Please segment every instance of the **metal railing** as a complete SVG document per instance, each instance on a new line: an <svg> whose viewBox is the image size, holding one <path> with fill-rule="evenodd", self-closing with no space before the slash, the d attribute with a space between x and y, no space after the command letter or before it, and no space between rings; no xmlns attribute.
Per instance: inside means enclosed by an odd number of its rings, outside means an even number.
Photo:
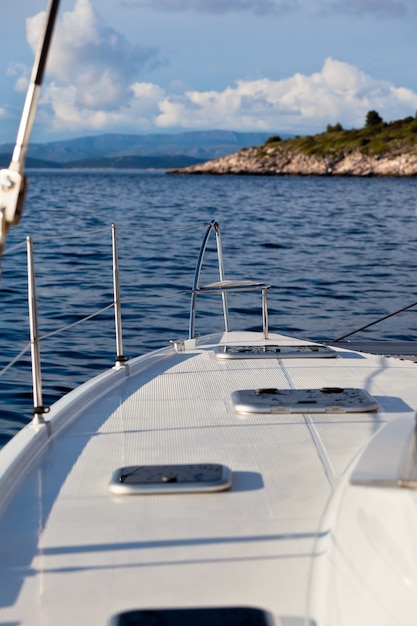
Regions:
<svg viewBox="0 0 417 626"><path fill-rule="evenodd" d="M5 256L9 256L19 252L24 248L26 249L26 270L28 295L30 339L12 359L0 369L0 379L15 366L27 353L31 352L32 392L32 409L35 420L42 423L44 416L50 409L44 405L43 395L42 366L46 364L41 362L41 345L51 338L62 334L113 309L114 309L115 349L115 368L121 368L128 361L128 357L124 354L123 339L122 312L120 289L120 278L117 230L116 225L112 224L111 229L112 263L112 287L113 297L112 302L72 322L48 332L40 332L38 321L38 301L35 274L35 257L34 250L39 243L45 249L50 242L64 241L78 239L83 235L89 236L109 232L109 226L83 230L83 233L66 234L49 237L33 238L29 237L7 249ZM196 222L191 224L183 224L179 227L170 227L170 231L175 230L194 230L199 231L202 226L206 227L207 223ZM178 301L178 296L188 295L190 291L175 289L175 293L171 296L163 295L157 292L154 297L160 296L165 303L171 299ZM130 227L129 231L136 230L141 233L159 233L167 228L155 226L141 228ZM124 298L124 304L143 302L144 306L149 306L149 298L135 295L134 299L130 298Z"/></svg>
<svg viewBox="0 0 417 626"><path fill-rule="evenodd" d="M30 350L32 364L33 412L35 421L42 422L49 409L43 401L41 354L40 346L43 341L70 329L94 318L113 308L116 347L115 368L123 367L129 358L124 354L123 341L122 312L120 290L120 276L116 226L114 223L111 227L113 302L69 324L41 335L39 332L34 253L34 243L49 241L49 238L33 240L31 237L9 249L8 253L21 248L26 242L30 341L0 372L0 377L21 359L24 354ZM197 294L221 293L223 308L224 325L226 332L230 330L230 325L227 296L229 292L262 290L262 309L264 336L268 338L268 314L266 293L269 285L258 281L244 280L226 280L225 277L220 228L217 221L213 220L209 223L203 224L206 228L196 264L192 291L176 291L175 298L179 295L191 294L190 316L189 323L189 337L193 338L195 334L196 304ZM216 236L217 262L220 281L200 287L200 277L205 254L210 236L214 230ZM86 234L108 231L108 227L87 231ZM53 240L80 237L78 234L52 238ZM148 230L161 230L158 228L149 228ZM197 225L201 229L201 223Z"/></svg>
<svg viewBox="0 0 417 626"><path fill-rule="evenodd" d="M189 338L193 338L195 330L196 308L196 302L202 268L204 257L212 230L214 230L216 235L216 240L218 263L220 281L224 281L224 269L220 229L219 223L214 220L212 220L208 225L201 245L197 261L191 295L189 330ZM223 313L226 331L230 330L229 316L227 302L227 294L222 292Z"/></svg>
<svg viewBox="0 0 417 626"><path fill-rule="evenodd" d="M228 308L227 293L235 292L262 291L262 317L264 338L268 339L268 315L267 292L270 286L262 281L248 280L226 280L225 277L220 228L219 224L216 220L212 220L207 227L200 250L196 266L192 290L191 291L191 299L189 325L189 339L193 339L195 335L196 305L197 295L202 294L206 294L221 293L222 298L225 332L231 331ZM217 257L219 276L219 281L200 287L200 277L205 254L210 236L214 229L216 236Z"/></svg>
<svg viewBox="0 0 417 626"><path fill-rule="evenodd" d="M30 344L23 349L20 353L0 374L4 372L24 354L30 345L32 369L33 411L35 420L40 422L44 421L44 416L50 409L43 404L42 383L42 375L40 351L40 341L57 334L61 333L69 328L88 320L113 307L114 311L116 346L116 362L115 367L122 367L128 359L124 354L120 291L120 278L117 245L117 232L116 225L111 225L112 245L113 293L113 303L75 322L41 337L39 334L34 255L33 250L33 241L31 237L27 237L26 241L27 253L28 299L30 335Z"/></svg>

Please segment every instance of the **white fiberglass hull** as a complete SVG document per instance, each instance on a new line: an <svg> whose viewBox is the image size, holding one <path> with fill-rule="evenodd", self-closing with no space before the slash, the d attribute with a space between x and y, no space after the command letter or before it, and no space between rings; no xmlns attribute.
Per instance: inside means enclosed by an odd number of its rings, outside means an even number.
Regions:
<svg viewBox="0 0 417 626"><path fill-rule="evenodd" d="M89 382L54 405L44 425L30 424L0 452L1 550L0 623L40 625L108 624L123 612L141 609L209 607L252 607L265 610L274 624L322 626L414 624L417 611L417 498L412 484L413 454L410 450L417 404L417 371L415 363L339 350L335 358L217 358L215 350L220 346L289 346L303 342L273 334L267 341L258 333L232 332L185 342L184 351L167 348L129 362ZM232 487L218 492L115 495L109 487L115 470L135 465L222 464L231 470ZM230 400L236 389L336 389L344 387L363 389L379 404L376 412L307 412L237 413ZM405 476L409 483L398 487Z"/></svg>

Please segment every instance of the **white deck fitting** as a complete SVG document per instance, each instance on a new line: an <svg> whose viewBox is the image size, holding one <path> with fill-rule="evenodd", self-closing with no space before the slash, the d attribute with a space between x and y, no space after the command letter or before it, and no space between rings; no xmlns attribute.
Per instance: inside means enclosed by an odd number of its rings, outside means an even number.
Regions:
<svg viewBox="0 0 417 626"><path fill-rule="evenodd" d="M417 405L417 371L415 363L340 351L336 359L267 359L217 360L213 350L218 343L212 338L186 342L186 351L177 353L171 348L129 363L129 377L121 370L107 374L97 393L91 383L53 406L50 426L28 427L12 441L15 452L22 444L21 459L13 471L17 483L28 474L0 521L0 624L42 625L107 624L116 613L131 609L165 607L251 606L272 612L276 625L361 626L358 604L352 598L365 579L366 585L361 591L370 625L407 624L411 621L394 621L389 589L417 614L417 575L415 559L404 555L401 535L376 562L395 563L390 587L384 592L387 608L374 609L380 603L365 563L369 550L378 551L379 539L392 530L393 514L387 515L387 528L381 511L390 510L394 501L405 541L416 527L416 491L401 489L379 489L349 484L349 475L360 453L382 426L399 418L413 420ZM348 414L235 414L230 398L234 390L272 387L283 388L361 387L378 401L379 412ZM232 488L224 493L113 496L108 488L114 471L123 466L172 463L220 463L233 470ZM219 341L229 344L265 343L257 333L228 333ZM360 547L361 576L343 543L359 524L352 554ZM26 471L30 447L46 441L47 431L51 435L47 446ZM360 513L365 503L372 505L374 495L380 515L372 522L372 506L364 527ZM0 455L0 476L8 471L8 445ZM272 335L269 343L300 345L300 341ZM346 509L350 501L360 502L356 513ZM382 568L378 573L378 585L384 585ZM31 444L34 431L41 431Z"/></svg>

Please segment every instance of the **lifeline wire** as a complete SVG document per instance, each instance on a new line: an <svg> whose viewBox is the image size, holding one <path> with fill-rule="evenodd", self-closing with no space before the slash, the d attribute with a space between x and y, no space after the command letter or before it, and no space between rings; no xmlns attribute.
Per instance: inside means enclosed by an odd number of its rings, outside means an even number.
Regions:
<svg viewBox="0 0 417 626"><path fill-rule="evenodd" d="M349 333L335 339L334 342L340 341L372 326L378 323L394 316L400 313L416 306L417 302L416 302L400 309L381 318L377 320L367 324Z"/></svg>

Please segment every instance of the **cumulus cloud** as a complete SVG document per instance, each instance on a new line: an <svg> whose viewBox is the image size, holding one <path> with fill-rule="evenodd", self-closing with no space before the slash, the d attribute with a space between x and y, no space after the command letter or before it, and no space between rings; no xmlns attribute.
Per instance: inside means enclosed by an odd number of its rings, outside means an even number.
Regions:
<svg viewBox="0 0 417 626"><path fill-rule="evenodd" d="M144 132L159 128L205 129L214 128L245 130L285 131L301 133L315 132L324 129L328 123L340 122L345 128L362 126L367 112L374 109L387 121L413 114L417 108L417 94L412 90L384 81L375 79L355 66L329 57L320 70L309 75L298 73L285 79L275 80L266 77L255 80L239 80L222 90L197 91L185 88L179 81L166 88L140 80L143 67L160 62L157 51L131 46L124 36L105 25L94 11L89 0L77 0L73 11L65 13L59 22L48 67L46 83L42 92L38 120L52 132L68 133L101 132ZM38 15L28 21L28 38L32 46L36 46L42 24L42 16ZM17 84L22 86L28 76L21 69ZM18 65L12 70L18 75ZM178 3L183 0L169 0Z"/></svg>
<svg viewBox="0 0 417 626"><path fill-rule="evenodd" d="M135 97L131 85L145 67L155 67L162 62L159 52L155 49L132 46L122 34L104 24L92 6L90 0L77 0L73 10L63 14L57 25L48 62L47 73L52 82L46 85L42 94L42 102L48 105L53 112L55 128L64 128L85 119L85 123L92 122L95 129L108 122L119 118L121 103L126 107ZM27 20L27 37L32 49L36 49L44 21L44 12Z"/></svg>
<svg viewBox="0 0 417 626"><path fill-rule="evenodd" d="M18 62L14 62L9 64L6 73L7 76L15 77L15 82L14 87L17 92L26 92L29 82L29 73L27 67L23 64Z"/></svg>
<svg viewBox="0 0 417 626"><path fill-rule="evenodd" d="M330 122L340 122L347 127L362 125L368 109L377 109L385 119L397 119L413 112L417 106L417 94L409 89L397 87L386 81L376 80L352 65L328 58L319 72L308 75L298 73L289 78L276 81L266 78L253 81L237 81L236 85L220 92L214 91L203 92L189 91L182 96L168 97L159 103L160 112L155 121L161 127L180 126L190 128L214 128L263 129L314 130Z"/></svg>

